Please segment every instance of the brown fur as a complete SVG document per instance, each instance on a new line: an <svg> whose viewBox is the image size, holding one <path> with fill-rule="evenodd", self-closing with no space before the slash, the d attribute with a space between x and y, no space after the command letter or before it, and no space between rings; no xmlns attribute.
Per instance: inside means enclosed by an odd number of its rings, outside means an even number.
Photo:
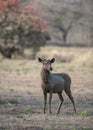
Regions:
<svg viewBox="0 0 93 130"><path fill-rule="evenodd" d="M52 73L50 72L49 67L49 65L51 69L52 68L51 65L52 62L53 64L53 59L49 61L50 60L44 60L46 59L42 60L40 57L39 62L42 62L43 64L44 67L44 61L45 63L45 64L47 67L46 69L45 67L43 68L42 69L41 73L42 85L41 84L44 96L44 114L46 110L47 94L48 93L50 94L49 101L49 112L51 115L51 107L52 93L57 93L61 102L58 108L57 115L59 112L61 107L64 100L62 95L62 91L64 90L66 94L67 94L69 98L72 102L73 104L74 110L76 113L76 109L73 97L72 98L71 88L70 90L71 84L71 79L69 75L64 73L54 73L54 74ZM55 79L57 75L57 79L63 77L62 78L62 81L64 81L64 86L62 88L57 85L54 89L51 85L51 83L54 81L51 81L51 73L53 77L53 75L54 75ZM57 82L61 80L59 79L59 80Z"/></svg>

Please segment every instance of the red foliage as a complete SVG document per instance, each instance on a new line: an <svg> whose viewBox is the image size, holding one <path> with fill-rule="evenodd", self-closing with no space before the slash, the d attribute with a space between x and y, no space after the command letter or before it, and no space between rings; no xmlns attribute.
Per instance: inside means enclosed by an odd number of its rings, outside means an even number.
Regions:
<svg viewBox="0 0 93 130"><path fill-rule="evenodd" d="M46 31L45 26L46 28L46 23L43 19L39 11L35 9L35 6L33 9L32 5L36 6L35 5L32 1L32 3L31 6L27 6L22 8L20 3L23 1L19 0L0 0L0 17L1 21L2 19L6 14L8 15L12 15L10 16L14 17L14 12L16 15L15 17L19 16L18 17L19 19L22 18L20 19L25 18L28 16L33 24L36 28L37 31L44 32Z"/></svg>
<svg viewBox="0 0 93 130"><path fill-rule="evenodd" d="M3 0L0 0L0 20L1 22L6 15L8 16L12 15L11 16L15 13L17 13L20 2L19 0L5 0L7 1Z"/></svg>
<svg viewBox="0 0 93 130"><path fill-rule="evenodd" d="M21 16L24 17L28 16L31 20L31 21L36 27L37 31L44 32L46 32L46 29L45 28L47 24L46 20L45 22L41 15L39 11L34 8L30 6L26 7L24 7L21 12Z"/></svg>
<svg viewBox="0 0 93 130"><path fill-rule="evenodd" d="M9 0L3 1L5 0L0 0L0 11L3 13L7 12L11 10L11 8L14 8L14 10L17 9L19 4L20 0Z"/></svg>

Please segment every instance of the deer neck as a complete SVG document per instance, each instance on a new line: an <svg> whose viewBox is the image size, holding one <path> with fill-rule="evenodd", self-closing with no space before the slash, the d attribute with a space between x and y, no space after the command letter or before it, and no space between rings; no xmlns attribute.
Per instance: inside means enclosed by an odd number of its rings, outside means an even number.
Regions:
<svg viewBox="0 0 93 130"><path fill-rule="evenodd" d="M41 74L41 78L44 83L48 83L48 82L50 75L50 71L44 68L42 68Z"/></svg>

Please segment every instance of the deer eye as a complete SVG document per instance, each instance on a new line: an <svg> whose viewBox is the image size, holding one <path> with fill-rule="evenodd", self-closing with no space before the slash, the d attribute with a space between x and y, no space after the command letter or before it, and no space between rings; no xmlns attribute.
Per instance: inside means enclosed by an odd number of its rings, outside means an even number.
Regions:
<svg viewBox="0 0 93 130"><path fill-rule="evenodd" d="M49 64L51 64L51 61L49 61Z"/></svg>

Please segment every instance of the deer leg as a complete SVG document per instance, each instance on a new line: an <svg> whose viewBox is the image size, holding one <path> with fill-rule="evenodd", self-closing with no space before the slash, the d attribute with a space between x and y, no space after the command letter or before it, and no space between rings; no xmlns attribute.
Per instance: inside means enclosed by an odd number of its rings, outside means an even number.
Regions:
<svg viewBox="0 0 93 130"><path fill-rule="evenodd" d="M50 92L49 103L49 112L51 115L51 105L52 95L52 91Z"/></svg>
<svg viewBox="0 0 93 130"><path fill-rule="evenodd" d="M76 109L73 96L72 97L71 90L69 89L65 89L65 91L69 98L73 104L74 110L76 114Z"/></svg>
<svg viewBox="0 0 93 130"><path fill-rule="evenodd" d="M48 93L44 92L44 113L46 113L46 108L47 98L47 94Z"/></svg>
<svg viewBox="0 0 93 130"><path fill-rule="evenodd" d="M71 96L73 95L68 95L73 104L74 110L76 114L76 109L73 97Z"/></svg>
<svg viewBox="0 0 93 130"><path fill-rule="evenodd" d="M60 109L64 100L61 92L59 93L58 94L59 98L61 101L61 102L58 108L57 114L59 114Z"/></svg>

